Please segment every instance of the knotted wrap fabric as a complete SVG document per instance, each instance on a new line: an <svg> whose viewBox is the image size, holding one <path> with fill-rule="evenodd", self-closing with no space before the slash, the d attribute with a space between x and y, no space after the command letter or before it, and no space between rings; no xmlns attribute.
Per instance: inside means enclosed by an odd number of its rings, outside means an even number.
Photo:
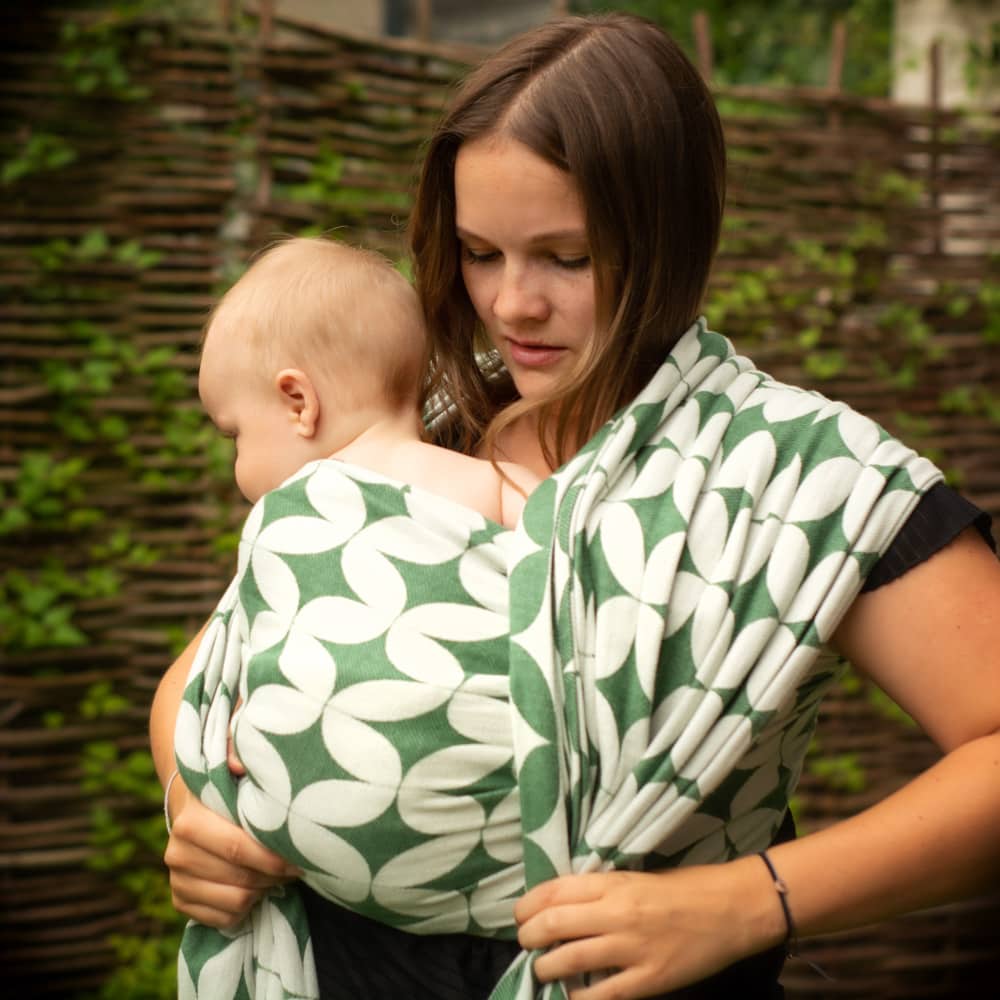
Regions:
<svg viewBox="0 0 1000 1000"><path fill-rule="evenodd" d="M818 650L844 616L869 570L940 472L871 422L838 402L772 381L699 321L685 334L640 396L531 495L517 533L505 532L464 508L335 462L315 463L257 505L244 532L238 577L221 603L193 667L177 729L177 756L185 781L205 802L305 869L310 884L345 906L420 933L457 930L511 935L511 899L524 888L563 873L726 860L769 844L795 785L828 673L815 668ZM180 959L181 995L201 998L317 996L308 931L296 891L269 895L233 936L190 925ZM494 990L494 999L565 996L562 986L538 986L523 953ZM250 774L237 790L225 766L225 739L235 691L246 702L236 724L236 746ZM509 609L509 693L504 674Z"/></svg>

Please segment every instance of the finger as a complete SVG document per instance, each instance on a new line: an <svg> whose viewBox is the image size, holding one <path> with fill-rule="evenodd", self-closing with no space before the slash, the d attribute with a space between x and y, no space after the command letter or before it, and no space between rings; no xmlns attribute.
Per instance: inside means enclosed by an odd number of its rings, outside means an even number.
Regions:
<svg viewBox="0 0 1000 1000"><path fill-rule="evenodd" d="M570 875L557 878L541 883L530 890L517 900L514 911L515 920L520 924L525 922L544 909L559 904L592 902L602 897L608 885L609 873L602 873L598 875Z"/></svg>
<svg viewBox="0 0 1000 1000"><path fill-rule="evenodd" d="M239 865L234 865L212 853L194 844L182 842L172 837L164 856L165 861L172 875L184 875L192 879L202 879L208 882L252 890L265 890L288 880L288 876L271 875Z"/></svg>
<svg viewBox="0 0 1000 1000"><path fill-rule="evenodd" d="M537 913L518 928L518 940L522 947L529 950L547 948L559 942L604 935L619 928L620 920L615 909L589 901L585 903L553 905Z"/></svg>
<svg viewBox="0 0 1000 1000"><path fill-rule="evenodd" d="M258 873L283 878L300 876L302 871L253 839L246 831L192 800L191 804L175 820L167 850L186 844L197 846L233 867L250 869ZM165 854L168 866L172 867L176 863L183 863L183 859L173 860ZM198 806L197 810L190 806Z"/></svg>
<svg viewBox="0 0 1000 1000"><path fill-rule="evenodd" d="M221 916L216 918L216 925L223 915L230 925L240 920L248 913L264 894L263 890L253 890L225 884L212 883L199 878L193 878L183 873L174 873L170 880L173 904L179 911L192 915L194 910L210 910Z"/></svg>
<svg viewBox="0 0 1000 1000"><path fill-rule="evenodd" d="M238 696L233 706L233 709L228 730L227 745L227 765L230 772L233 776L238 778L246 775L246 769L237 755L235 750L233 733L236 719L242 705L242 697Z"/></svg>
<svg viewBox="0 0 1000 1000"><path fill-rule="evenodd" d="M173 901L174 908L183 915L200 923L213 928L231 930L239 925L246 917L249 911L236 914L199 904L190 904L174 896Z"/></svg>
<svg viewBox="0 0 1000 1000"><path fill-rule="evenodd" d="M237 755L235 749L231 733L227 740L227 752L226 757L228 769L234 777L239 778L246 775L246 769L242 762Z"/></svg>
<svg viewBox="0 0 1000 1000"><path fill-rule="evenodd" d="M535 959L533 970L538 979L544 982L567 979L585 973L602 972L609 969L625 969L640 963L643 955L636 954L625 939L617 935L601 935L596 937L582 939L561 944Z"/></svg>

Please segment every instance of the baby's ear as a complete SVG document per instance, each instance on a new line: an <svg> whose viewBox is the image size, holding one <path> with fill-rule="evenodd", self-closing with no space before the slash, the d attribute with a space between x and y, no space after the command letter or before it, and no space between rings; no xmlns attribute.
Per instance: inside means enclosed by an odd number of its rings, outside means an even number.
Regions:
<svg viewBox="0 0 1000 1000"><path fill-rule="evenodd" d="M275 378L275 386L280 395L281 401L289 420L294 424L296 433L305 438L312 438L316 435L320 414L320 403L318 394L312 381L307 374L299 369L288 368L279 372Z"/></svg>

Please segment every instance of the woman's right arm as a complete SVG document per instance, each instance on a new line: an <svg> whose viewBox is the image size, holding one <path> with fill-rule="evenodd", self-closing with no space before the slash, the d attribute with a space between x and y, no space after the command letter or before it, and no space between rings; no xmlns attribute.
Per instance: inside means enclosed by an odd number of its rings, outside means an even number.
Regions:
<svg viewBox="0 0 1000 1000"><path fill-rule="evenodd" d="M300 874L280 857L262 846L245 831L204 806L177 777L171 783L168 807L173 826L164 857L169 872L173 904L179 912L209 926L228 928L238 924L267 889ZM163 675L153 701L150 720L150 743L157 774L165 788L175 767L173 740L176 719L190 667L205 630L205 625Z"/></svg>

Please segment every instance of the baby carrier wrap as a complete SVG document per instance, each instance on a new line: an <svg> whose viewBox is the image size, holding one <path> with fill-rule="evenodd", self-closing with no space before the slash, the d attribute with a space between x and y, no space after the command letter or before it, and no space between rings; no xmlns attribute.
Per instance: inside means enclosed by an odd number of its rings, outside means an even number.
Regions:
<svg viewBox="0 0 1000 1000"><path fill-rule="evenodd" d="M728 860L770 844L794 787L829 672L811 668L872 567L939 471L845 404L774 382L699 321L685 334L641 394L531 495L515 533L440 498L333 460L313 463L255 505L243 531L237 575L216 611L191 670L174 740L181 776L202 801L305 870L307 883L342 905L412 931L513 935L512 900L526 887L563 873ZM318 996L307 923L295 884L270 893L233 933L189 924L179 958L180 996L219 1000L246 996L279 1000ZM561 985L537 985L523 952L493 991L495 999L564 996ZM234 726L236 748L249 774L236 784L225 765L226 737L237 692L244 701Z"/></svg>

